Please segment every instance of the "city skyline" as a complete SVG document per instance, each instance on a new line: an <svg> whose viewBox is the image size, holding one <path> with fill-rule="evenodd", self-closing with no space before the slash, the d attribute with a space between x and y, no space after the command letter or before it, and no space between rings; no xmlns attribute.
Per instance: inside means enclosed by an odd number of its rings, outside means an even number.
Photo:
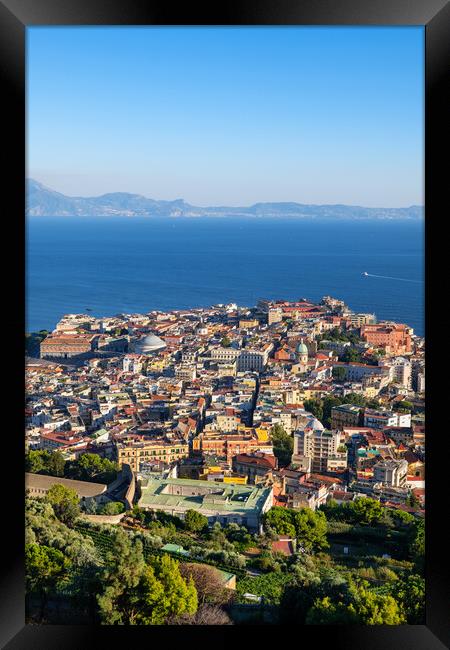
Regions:
<svg viewBox="0 0 450 650"><path fill-rule="evenodd" d="M128 27L27 28L27 113L28 133L27 176L69 196L96 196L110 192L131 192L158 199L182 198L195 205L245 205L267 201L400 207L423 204L423 27L326 27L254 28Z"/></svg>

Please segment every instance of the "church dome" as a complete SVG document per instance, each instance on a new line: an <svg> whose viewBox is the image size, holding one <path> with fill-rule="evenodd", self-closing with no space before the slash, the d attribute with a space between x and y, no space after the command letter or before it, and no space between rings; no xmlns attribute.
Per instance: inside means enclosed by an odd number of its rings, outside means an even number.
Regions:
<svg viewBox="0 0 450 650"><path fill-rule="evenodd" d="M321 431L325 430L325 429L322 423L316 418L311 414L311 418L308 420L307 427L313 430L321 430Z"/></svg>
<svg viewBox="0 0 450 650"><path fill-rule="evenodd" d="M296 348L296 352L299 354L308 354L308 350L306 345L302 342L298 344Z"/></svg>
<svg viewBox="0 0 450 650"><path fill-rule="evenodd" d="M139 354L148 354L166 347L166 345L162 339L152 333L140 339L137 340L134 345L135 352Z"/></svg>

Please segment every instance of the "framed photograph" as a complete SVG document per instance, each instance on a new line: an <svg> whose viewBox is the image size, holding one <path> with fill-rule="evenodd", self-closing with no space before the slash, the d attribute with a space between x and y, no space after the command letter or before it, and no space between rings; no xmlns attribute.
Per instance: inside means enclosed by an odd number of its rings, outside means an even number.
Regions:
<svg viewBox="0 0 450 650"><path fill-rule="evenodd" d="M439 649L450 646L445 519L446 436L441 434L445 383L434 378L435 369L446 364L441 305L445 300L444 187L448 109L450 9L446 0L305 2L176 9L158 3L0 0L0 53L5 121L5 261L5 332L7 395L4 441L4 565L0 598L2 648L75 648L131 642L206 643L219 625L222 645L234 643L245 628L249 643L278 638L280 625L292 643L307 634L320 647ZM25 370L17 370L25 336ZM425 360L432 372L425 398Z"/></svg>

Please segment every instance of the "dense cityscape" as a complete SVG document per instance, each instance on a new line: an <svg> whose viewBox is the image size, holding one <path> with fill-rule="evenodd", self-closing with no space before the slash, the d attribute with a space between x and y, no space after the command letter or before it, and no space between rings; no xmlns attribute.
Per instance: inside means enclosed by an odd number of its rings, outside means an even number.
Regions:
<svg viewBox="0 0 450 650"><path fill-rule="evenodd" d="M54 623L231 625L244 623L351 624L422 624L424 620L425 411L425 341L406 324L378 321L374 313L355 313L343 301L326 295L317 305L309 301L261 300L253 308L221 303L210 307L98 318L88 314L66 314L51 332L44 330L26 336L26 545L28 622Z"/></svg>

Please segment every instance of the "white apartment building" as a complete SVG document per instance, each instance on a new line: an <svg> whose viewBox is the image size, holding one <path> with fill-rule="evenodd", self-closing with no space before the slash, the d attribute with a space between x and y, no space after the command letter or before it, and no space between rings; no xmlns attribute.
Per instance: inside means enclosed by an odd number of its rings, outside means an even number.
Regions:
<svg viewBox="0 0 450 650"><path fill-rule="evenodd" d="M376 324L376 318L375 314L367 313L352 313L349 317L353 327L359 327L366 324Z"/></svg>
<svg viewBox="0 0 450 650"><path fill-rule="evenodd" d="M411 413L397 413L390 411L378 411L370 409L366 409L364 413L364 427L368 427L376 429L382 429L386 427L411 427Z"/></svg>
<svg viewBox="0 0 450 650"><path fill-rule="evenodd" d="M184 364L175 367L175 376L179 379L187 381L193 381L196 377L196 368L194 365Z"/></svg>
<svg viewBox="0 0 450 650"><path fill-rule="evenodd" d="M210 354L210 358L212 361L224 363L231 363L235 362L238 357L241 351L232 347L217 347L209 350Z"/></svg>
<svg viewBox="0 0 450 650"><path fill-rule="evenodd" d="M125 372L131 372L136 374L141 373L144 365L145 358L143 355L133 354L127 354L123 359L122 365Z"/></svg>
<svg viewBox="0 0 450 650"><path fill-rule="evenodd" d="M292 459L292 463L299 466L302 471L323 472L339 470L347 468L347 451L338 451L341 444L341 432L325 430L322 424L315 419L313 426L294 432L294 449Z"/></svg>
<svg viewBox="0 0 450 650"><path fill-rule="evenodd" d="M238 371L261 371L267 363L270 353L273 348L273 344L268 342L261 350L247 349L242 349L239 354L237 361L238 365Z"/></svg>
<svg viewBox="0 0 450 650"><path fill-rule="evenodd" d="M385 366L381 366L368 365L355 362L353 363L346 363L341 362L334 364L334 366L344 368L346 374L345 379L348 381L360 381L368 376L379 377L390 375L391 369Z"/></svg>
<svg viewBox="0 0 450 650"><path fill-rule="evenodd" d="M420 393L425 392L425 373L418 373L417 375L416 388L416 392Z"/></svg>
<svg viewBox="0 0 450 650"><path fill-rule="evenodd" d="M391 375L391 380L410 390L412 382L412 365L410 360L404 357L395 357L388 365L392 368Z"/></svg>
<svg viewBox="0 0 450 650"><path fill-rule="evenodd" d="M375 483L382 483L383 486L396 487L403 487L406 485L408 465L407 461L403 459L401 460L388 459L381 461L374 466L373 471L373 479Z"/></svg>

